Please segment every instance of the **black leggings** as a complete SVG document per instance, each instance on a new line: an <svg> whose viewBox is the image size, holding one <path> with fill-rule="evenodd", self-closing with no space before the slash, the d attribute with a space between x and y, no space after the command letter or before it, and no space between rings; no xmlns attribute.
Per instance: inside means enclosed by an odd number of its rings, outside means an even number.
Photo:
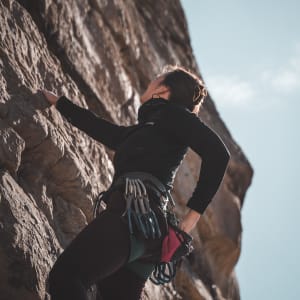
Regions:
<svg viewBox="0 0 300 300"><path fill-rule="evenodd" d="M120 216L125 208L125 202L123 198L123 194L118 190L112 192L109 196L109 204L106 210L102 212L85 227L66 248L56 261L49 274L49 291L52 300L88 300L87 291L92 284L97 284L97 300L132 299L140 299L144 285L154 266L153 264L139 262L138 256L131 264L128 259L132 258L132 241L126 221ZM144 246L144 253L160 253L161 245L163 237L166 233L163 216L157 214L163 235L160 239L150 240L146 240L139 237L140 244ZM148 274L139 274L139 265L148 271Z"/></svg>

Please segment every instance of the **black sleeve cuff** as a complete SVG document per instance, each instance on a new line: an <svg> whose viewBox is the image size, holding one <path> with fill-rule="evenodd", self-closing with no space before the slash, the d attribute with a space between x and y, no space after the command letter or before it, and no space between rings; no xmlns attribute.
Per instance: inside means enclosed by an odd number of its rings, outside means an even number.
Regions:
<svg viewBox="0 0 300 300"><path fill-rule="evenodd" d="M67 97L63 95L64 96L60 96L57 101L56 100L55 107L59 110L63 110L64 107L66 107L67 103L72 103L73 105L72 101L70 101Z"/></svg>

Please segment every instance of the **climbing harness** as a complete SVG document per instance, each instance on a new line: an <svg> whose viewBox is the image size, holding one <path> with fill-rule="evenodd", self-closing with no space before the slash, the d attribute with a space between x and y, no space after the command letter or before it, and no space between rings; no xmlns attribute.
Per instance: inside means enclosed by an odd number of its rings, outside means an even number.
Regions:
<svg viewBox="0 0 300 300"><path fill-rule="evenodd" d="M150 173L135 171L137 172L127 172L117 178L111 185L109 189L100 193L95 201L93 213L95 219L109 200L108 194L116 189L122 189L124 194L125 203L126 207L121 216L126 218L131 236L131 241L136 241L134 233L133 222L138 230L144 238L149 239L161 238L162 234L159 225L157 217L150 204L148 189L155 193L157 203L161 210L165 218L168 230L167 234L163 239L161 253L160 257L155 259L155 262L149 265L153 270L149 278L154 283L158 285L170 282L175 277L177 268L181 262L182 258L190 253L193 249L192 242L193 238L187 233L183 231L178 227L179 221L174 211L175 203L169 191L161 181ZM132 254L130 261L133 266L135 262L133 257L144 248L137 241L135 245L139 245L139 250ZM141 253L137 255L143 257Z"/></svg>

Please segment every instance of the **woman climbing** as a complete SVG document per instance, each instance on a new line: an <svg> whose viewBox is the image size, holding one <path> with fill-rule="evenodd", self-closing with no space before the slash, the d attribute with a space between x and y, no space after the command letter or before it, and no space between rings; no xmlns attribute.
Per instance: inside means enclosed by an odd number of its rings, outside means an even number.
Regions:
<svg viewBox="0 0 300 300"><path fill-rule="evenodd" d="M167 66L149 85L141 97L141 105L138 111L138 123L130 126L117 125L107 121L94 113L75 104L65 96L58 96L46 90L42 90L43 94L69 122L96 140L115 151L113 161L115 172L111 186L100 197L106 204L106 209L101 211L94 209L94 219L75 237L58 258L49 274L49 291L53 300L88 300L87 291L92 284L97 284L97 299L140 299L146 281L154 270L155 263L160 261L166 237L169 233L168 207L172 200L171 192L176 172L189 147L201 157L202 161L198 182L191 197L187 203L188 211L176 227L186 233L190 233L215 194L223 178L230 156L229 151L217 134L207 126L197 117L199 109L207 94L203 81L193 73L183 67L175 66Z"/></svg>

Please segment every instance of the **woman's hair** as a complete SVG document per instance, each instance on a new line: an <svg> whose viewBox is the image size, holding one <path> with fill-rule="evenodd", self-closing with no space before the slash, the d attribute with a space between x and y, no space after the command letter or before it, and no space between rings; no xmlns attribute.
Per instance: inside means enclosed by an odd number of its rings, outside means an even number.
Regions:
<svg viewBox="0 0 300 300"><path fill-rule="evenodd" d="M207 90L203 81L195 74L189 70L183 67L176 65L166 65L162 70L158 76L164 75L164 79L159 83L168 87L170 91L169 101L171 101L183 105L189 109L190 111L194 111L196 105L200 104L199 108L203 104L204 100L207 95Z"/></svg>

